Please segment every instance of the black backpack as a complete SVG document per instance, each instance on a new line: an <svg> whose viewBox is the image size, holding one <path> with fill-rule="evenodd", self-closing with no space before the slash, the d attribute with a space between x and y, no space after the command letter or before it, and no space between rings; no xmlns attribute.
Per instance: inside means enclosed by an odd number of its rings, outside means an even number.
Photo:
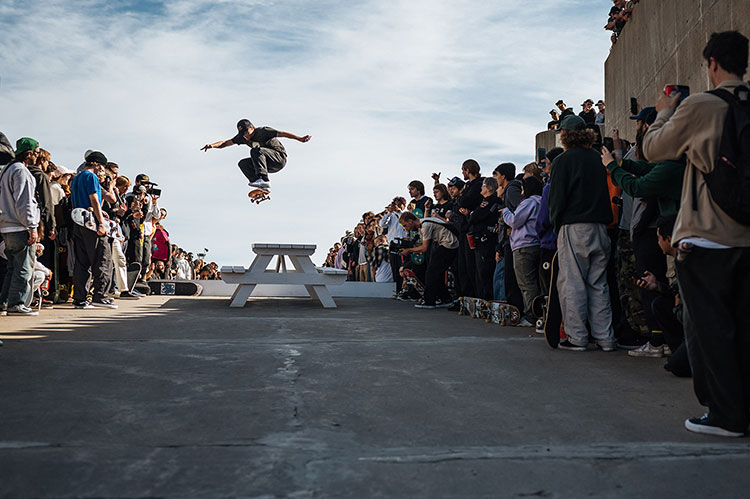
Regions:
<svg viewBox="0 0 750 499"><path fill-rule="evenodd" d="M708 92L726 101L729 106L726 118L719 152L713 172L703 175L712 198L721 209L734 220L743 225L750 226L750 88L741 84L733 93L723 89L718 89ZM693 185L693 209L697 211L697 188L694 180Z"/></svg>

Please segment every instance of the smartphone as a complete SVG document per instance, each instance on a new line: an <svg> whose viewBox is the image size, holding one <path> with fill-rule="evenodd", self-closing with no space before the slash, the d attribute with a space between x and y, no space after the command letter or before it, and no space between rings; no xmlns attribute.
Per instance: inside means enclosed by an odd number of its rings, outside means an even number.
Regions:
<svg viewBox="0 0 750 499"><path fill-rule="evenodd" d="M690 90L689 86L669 84L664 87L664 94L669 97L671 97L679 93L680 97L677 105L679 105L684 99L690 95Z"/></svg>
<svg viewBox="0 0 750 499"><path fill-rule="evenodd" d="M538 157L537 164L541 165L546 157L546 149L544 148L539 148L537 154Z"/></svg>
<svg viewBox="0 0 750 499"><path fill-rule="evenodd" d="M607 148L610 152L614 151L614 143L612 138L610 137L604 137L603 142L603 146Z"/></svg>
<svg viewBox="0 0 750 499"><path fill-rule="evenodd" d="M638 103L637 98L631 96L630 101L630 112L632 116L636 116L638 113Z"/></svg>

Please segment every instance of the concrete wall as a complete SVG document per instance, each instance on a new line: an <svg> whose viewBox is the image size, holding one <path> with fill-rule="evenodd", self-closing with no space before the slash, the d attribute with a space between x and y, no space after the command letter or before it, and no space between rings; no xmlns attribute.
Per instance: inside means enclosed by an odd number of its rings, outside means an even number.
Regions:
<svg viewBox="0 0 750 499"><path fill-rule="evenodd" d="M557 131L551 130L547 131L541 132L536 135L536 150L543 148L548 151L556 147L562 147L559 136L561 132Z"/></svg>
<svg viewBox="0 0 750 499"><path fill-rule="evenodd" d="M737 30L750 38L750 0L641 0L634 10L632 19L624 28L620 38L613 48L605 64L605 91L607 107L606 135L611 135L612 129L618 128L623 138L633 141L635 137L635 125L629 118L630 97L636 97L643 107L654 106L665 84L689 85L693 94L709 88L702 52L712 32Z"/></svg>

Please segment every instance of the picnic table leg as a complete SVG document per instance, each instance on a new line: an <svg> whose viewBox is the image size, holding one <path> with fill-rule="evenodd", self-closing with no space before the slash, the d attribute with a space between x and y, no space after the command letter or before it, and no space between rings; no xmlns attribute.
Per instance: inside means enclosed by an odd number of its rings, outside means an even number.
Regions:
<svg viewBox="0 0 750 499"><path fill-rule="evenodd" d="M236 289L231 299L230 307L237 308L245 307L244 306L252 293L256 285L254 284L240 284Z"/></svg>
<svg viewBox="0 0 750 499"><path fill-rule="evenodd" d="M305 285L306 289L312 298L317 299L321 303L324 308L337 308L337 307L326 285Z"/></svg>

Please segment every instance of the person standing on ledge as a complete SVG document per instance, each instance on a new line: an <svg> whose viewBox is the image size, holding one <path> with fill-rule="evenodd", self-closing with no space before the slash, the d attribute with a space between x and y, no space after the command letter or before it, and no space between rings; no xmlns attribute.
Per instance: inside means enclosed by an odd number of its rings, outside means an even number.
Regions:
<svg viewBox="0 0 750 499"><path fill-rule="evenodd" d="M246 158L239 161L238 165L244 175L248 178L250 187L266 190L270 189L268 174L278 172L285 166L287 158L285 149L278 138L288 138L297 140L304 143L311 139L310 134L302 137L287 132L279 131L269 127L256 128L248 119L242 119L237 124L238 134L232 138L206 145L200 149L204 151L215 148L219 149L234 145L246 145L251 148L250 158Z"/></svg>

